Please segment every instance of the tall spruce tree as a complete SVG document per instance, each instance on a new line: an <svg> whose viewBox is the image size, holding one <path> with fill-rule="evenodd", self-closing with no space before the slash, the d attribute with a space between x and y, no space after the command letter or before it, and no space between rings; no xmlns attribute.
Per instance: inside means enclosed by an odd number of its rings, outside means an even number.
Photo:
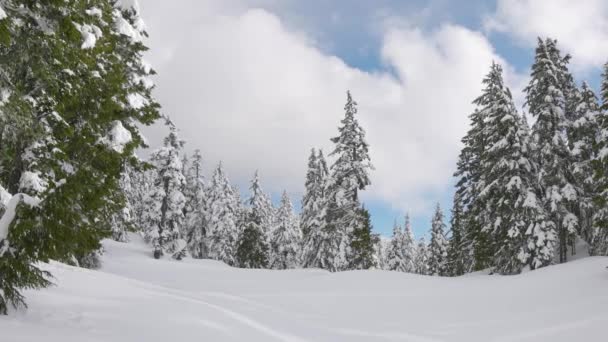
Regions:
<svg viewBox="0 0 608 342"><path fill-rule="evenodd" d="M301 233L298 220L293 210L293 206L286 191L284 191L281 198L281 203L277 215L277 224L272 233L270 247L271 247L270 264L270 268L277 269L287 269L299 267L299 261L301 241Z"/></svg>
<svg viewBox="0 0 608 342"><path fill-rule="evenodd" d="M489 266L490 254L486 248L485 236L481 230L480 213L483 207L478 198L479 191L483 186L483 175L481 167L481 161L485 154L486 139L485 130L486 112L476 109L469 117L470 123L470 128L462 141L463 145L457 164L457 170L454 175L457 179L455 195L458 199L457 204L462 208L453 208L453 210L461 210L460 223L463 228L460 246L460 262L466 272L483 269Z"/></svg>
<svg viewBox="0 0 608 342"><path fill-rule="evenodd" d="M358 192L365 189L370 183L369 172L373 167L370 160L369 151L369 146L365 138L365 131L360 125L356 117L357 111L357 104L352 98L351 94L347 91L347 101L344 108L345 114L338 129L339 135L330 140L336 145L330 155L336 158L331 167L331 179L328 186L328 192L327 227L334 240L334 244L337 248L333 269L342 270L349 268L348 260L351 256L351 242L353 232L359 222L359 209L360 205Z"/></svg>
<svg viewBox="0 0 608 342"><path fill-rule="evenodd" d="M136 163L130 167L127 168L128 176L130 183L129 187L130 191L126 192L127 197L132 206L133 218L133 222L136 230L145 233L144 213L147 209L145 201L152 187L155 174L155 171L151 165L138 159Z"/></svg>
<svg viewBox="0 0 608 342"><path fill-rule="evenodd" d="M458 276L462 275L468 271L467 266L467 261L472 259L471 255L466 255L467 250L464 246L464 238L466 234L466 227L464 226L463 207L462 200L457 192L454 197L450 224L451 236L448 242L448 252L447 263L448 275L453 276Z"/></svg>
<svg viewBox="0 0 608 342"><path fill-rule="evenodd" d="M144 145L137 124L150 124L159 117L158 105L151 96L152 84L147 77L154 72L140 60L145 47L139 38L145 35L136 8L120 8L116 2L97 0L80 0L72 2L7 0L1 3L6 16L0 20L0 68L3 74L0 83L3 98L0 105L0 133L2 144L0 156L0 184L15 197L15 214L7 225L7 235L2 237L0 259L0 313L6 313L8 304L25 304L18 288L33 288L48 285L45 274L37 268L36 262L52 259L85 266L93 253L100 248L100 239L110 235L113 215L121 209L118 188L122 164L131 157L134 149Z"/></svg>
<svg viewBox="0 0 608 342"><path fill-rule="evenodd" d="M156 168L156 175L153 186L145 202L147 209L144 215L149 237L153 245L155 258L159 258L166 252L171 253L177 259L181 259L185 254L185 243L183 239L184 221L184 208L187 201L182 191L185 186L185 178L182 172L182 160L180 154L184 142L178 139L176 128L170 123L170 132L164 141L164 146L154 151L150 157L151 164Z"/></svg>
<svg viewBox="0 0 608 342"><path fill-rule="evenodd" d="M529 233L535 240L528 245L532 248L531 252L535 259L534 265L539 267L551 264L556 246L559 252L559 262L567 261L569 245L573 244L579 221L574 210L581 191L576 185L572 167L572 160L568 145L566 112L568 108L567 98L571 91L571 76L566 68L568 57L562 57L555 40L549 39L543 40L539 38L529 84L526 88L526 103L530 113L536 120L532 128L532 137L535 148L535 161L539 168L539 177L541 189L540 198L544 205L550 221L548 225L539 227Z"/></svg>
<svg viewBox="0 0 608 342"><path fill-rule="evenodd" d="M429 251L424 237L420 237L417 247L415 263L416 268L415 273L422 275L429 275Z"/></svg>
<svg viewBox="0 0 608 342"><path fill-rule="evenodd" d="M602 77L601 90L600 94L602 103L600 112L597 120L600 127L598 135L596 137L594 152L594 158L592 162L592 166L594 170L594 177L596 184L596 190L594 198L594 202L596 209L593 219L593 224L590 251L592 255L608 255L608 63L605 63Z"/></svg>
<svg viewBox="0 0 608 342"><path fill-rule="evenodd" d="M266 235L270 228L264 228L271 224L269 209L266 196L261 187L257 170L250 185L251 198L247 201L250 206L249 210L247 214L237 246L236 258L239 266L245 268L267 268L269 264L269 241Z"/></svg>
<svg viewBox="0 0 608 342"><path fill-rule="evenodd" d="M225 173L221 162L215 170L210 185L208 197L208 204L209 216L207 236L207 244L209 247L209 257L213 259L222 261L229 265L235 265L236 247L239 231L237 227L240 214L240 202Z"/></svg>
<svg viewBox="0 0 608 342"><path fill-rule="evenodd" d="M376 234L373 234L369 211L363 207L358 210L359 219L358 217L357 226L353 229L350 248L351 252L351 256L349 262L349 269L359 269L357 270L375 268L378 266L374 259L374 247L380 237Z"/></svg>
<svg viewBox="0 0 608 342"><path fill-rule="evenodd" d="M388 270L394 271L405 272L406 270L403 242L403 237L402 239L403 232L399 224L395 221L393 227L392 237L391 238L386 255L386 265Z"/></svg>
<svg viewBox="0 0 608 342"><path fill-rule="evenodd" d="M378 269L384 270L388 270L387 255L389 248L390 240L379 237L376 242L374 246L374 259Z"/></svg>
<svg viewBox="0 0 608 342"><path fill-rule="evenodd" d="M439 204L437 204L431 225L431 239L428 252L429 253L428 262L428 271L429 275L435 275L442 276L447 274L447 248L448 246L445 234L446 226L444 222L444 216Z"/></svg>
<svg viewBox="0 0 608 342"><path fill-rule="evenodd" d="M531 151L528 137L522 120L515 108L510 91L503 83L502 68L494 62L490 71L484 80L486 87L484 91L486 99L483 110L487 112L486 132L487 150L481 164L484 174L485 186L480 193L481 202L484 203L482 231L487 233L489 245L488 249L492 251L492 265L500 274L515 274L520 272L524 266L529 265L534 269L538 266L535 232L544 230L548 225L543 205L537 201L538 184L536 178L537 168L531 159Z"/></svg>
<svg viewBox="0 0 608 342"><path fill-rule="evenodd" d="M197 148L192 156L189 167L186 171L185 178L186 178L185 193L186 200L185 207L187 208L185 218L185 235L191 256L195 258L204 258L208 257L207 234L208 215L206 186L202 166L202 157L200 152Z"/></svg>
<svg viewBox="0 0 608 342"><path fill-rule="evenodd" d="M131 179L130 165L125 161L119 182L119 190L120 194L117 198L117 205L122 208L112 215L112 237L115 241L124 242L129 242L128 231L136 231L136 222L134 214L134 209L130 199L132 198L134 189L132 188L133 182Z"/></svg>
<svg viewBox="0 0 608 342"><path fill-rule="evenodd" d="M319 210L318 205L321 185L319 181L320 177L318 173L318 163L316 150L312 147L308 162L308 166L305 183L305 191L301 202L302 204L302 208L300 217L301 229L305 239L314 228L313 226L318 225L315 221Z"/></svg>
<svg viewBox="0 0 608 342"><path fill-rule="evenodd" d="M596 210L593 200L597 192L597 185L594 179L594 172L592 164L595 157L596 140L600 136L601 130L599 121L601 117L600 112L600 106L596 95L586 82L583 82L581 89L576 92L576 96L574 104L574 110L569 127L569 142L573 160L573 173L577 187L581 190L578 199L574 208L577 212L579 219L579 232L581 237L591 245L593 232L593 217Z"/></svg>
<svg viewBox="0 0 608 342"><path fill-rule="evenodd" d="M416 245L411 225L409 213L405 215L404 228L402 236L402 243L404 251L403 253L405 266L405 272L414 273L415 271Z"/></svg>
<svg viewBox="0 0 608 342"><path fill-rule="evenodd" d="M304 233L302 248L302 254L301 258L302 266L306 268L321 268L336 271L334 260L338 252L338 247L335 237L335 232L328 223L327 218L328 202L328 187L329 177L327 165L322 151L319 151L315 158L311 157L308 161L313 160L316 162L308 164L310 168L308 173L313 181L309 183L307 178L305 201L302 214L302 220L306 222L302 227Z"/></svg>

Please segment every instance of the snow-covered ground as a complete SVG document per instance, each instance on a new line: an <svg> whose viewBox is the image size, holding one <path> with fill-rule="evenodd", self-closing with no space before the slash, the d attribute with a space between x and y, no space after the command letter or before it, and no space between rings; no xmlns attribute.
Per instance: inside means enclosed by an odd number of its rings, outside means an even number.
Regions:
<svg viewBox="0 0 608 342"><path fill-rule="evenodd" d="M135 341L367 341L605 341L608 331L608 258L586 258L513 277L478 275L449 279L380 271L357 271L332 274L319 270L274 271L233 269L220 263L206 260L154 260L148 248L136 236L133 243L125 244L107 241L103 269L97 272L54 263L47 267L55 276L56 286L43 291L26 291L30 308L0 318L0 341L14 342L25 341L102 341L106 342Z"/></svg>

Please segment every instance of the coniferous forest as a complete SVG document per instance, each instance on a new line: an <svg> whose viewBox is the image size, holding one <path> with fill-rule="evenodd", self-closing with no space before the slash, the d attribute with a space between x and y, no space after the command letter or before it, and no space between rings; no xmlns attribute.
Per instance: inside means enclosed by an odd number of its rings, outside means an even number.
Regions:
<svg viewBox="0 0 608 342"><path fill-rule="evenodd" d="M204 146L186 146L177 128L152 95L154 70L143 59L147 34L137 11L108 0L46 1L1 0L0 7L0 313L27 304L21 291L49 287L54 279L39 263L53 260L87 269L100 267L103 238L128 243L133 233L141 235L149 245L149 258L214 259L234 267L275 269L314 268L336 271L378 269L435 276L456 276L483 270L507 276L567 261L584 247L590 255L608 255L608 62L605 67L599 94L581 80L575 80L568 67L572 56L561 53L557 40L539 37L530 71L530 81L524 90L525 106L518 109L504 79L501 65L491 64L478 98L472 100L475 107L454 170L455 192L449 216L438 204L429 220L430 234L416 238L408 215L394 225L390 239L375 233L361 193L369 187L374 168L365 129L358 120L358 105L353 94L346 90L345 107L332 109L342 114L328 152L311 146L310 154L300 156L307 167L301 208L294 208L287 188L274 204L254 169L247 190L232 185L221 161L209 175L204 173ZM161 122L168 129L161 148L141 153L148 147L140 128Z"/></svg>

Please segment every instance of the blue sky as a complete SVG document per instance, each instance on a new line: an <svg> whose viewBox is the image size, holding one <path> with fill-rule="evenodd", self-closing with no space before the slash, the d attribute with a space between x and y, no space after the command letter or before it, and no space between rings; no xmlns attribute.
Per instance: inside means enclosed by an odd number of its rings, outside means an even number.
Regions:
<svg viewBox="0 0 608 342"><path fill-rule="evenodd" d="M569 1L565 0L432 1L364 0L339 1L315 0L302 1L290 0L181 0L174 2L142 2L142 12L150 34L150 60L159 73L157 95L164 108L181 129L190 149L201 148L210 168L222 159L232 180L244 189L255 169L259 170L264 187L278 200L282 190L286 188L297 206L301 197L304 171L310 147L332 148L328 139L334 135L340 118L346 89L351 89L360 106L360 119L367 131L376 170L372 175L373 185L364 197L376 231L389 236L394 219L402 221L406 211L410 212L415 233L420 236L428 230L434 203L440 202L448 219L453 187L453 174L460 136L466 131L466 117L472 109L471 102L479 93L481 79L493 59L503 64L518 104L524 102L521 93L532 61L536 37L549 35L558 39L563 49L573 55L573 69L578 80L588 80L596 89L599 84L600 65L608 58L608 30L602 23L608 22L608 4L600 0Z"/></svg>

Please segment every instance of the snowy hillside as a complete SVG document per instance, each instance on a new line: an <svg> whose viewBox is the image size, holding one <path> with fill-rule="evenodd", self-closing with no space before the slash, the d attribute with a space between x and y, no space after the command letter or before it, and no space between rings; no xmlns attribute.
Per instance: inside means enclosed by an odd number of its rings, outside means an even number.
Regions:
<svg viewBox="0 0 608 342"><path fill-rule="evenodd" d="M458 278L440 278L381 271L357 271L331 274L320 270L279 271L234 269L213 261L185 260L181 262L152 259L149 248L134 237L135 242L128 244L107 241L103 270L92 271L54 263L48 267L56 277L57 286L45 290L26 292L30 308L0 318L2 341L179 341L199 340L204 341L550 341L599 341L608 323L608 298L605 291L608 285L607 258L587 258L518 276L496 276L474 275Z"/></svg>

